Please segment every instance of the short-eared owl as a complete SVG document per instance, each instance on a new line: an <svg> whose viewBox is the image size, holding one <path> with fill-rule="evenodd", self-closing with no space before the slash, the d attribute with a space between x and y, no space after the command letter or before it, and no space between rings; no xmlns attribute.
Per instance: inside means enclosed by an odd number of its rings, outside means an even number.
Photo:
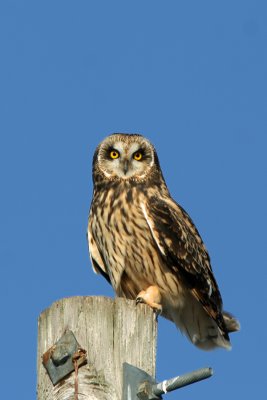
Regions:
<svg viewBox="0 0 267 400"><path fill-rule="evenodd" d="M210 259L199 233L188 214L171 197L163 177L155 148L145 137L137 134L124 134L116 133L103 140L96 149L93 160L93 174L94 190L88 225L88 239L90 254L94 271L101 274L110 282L118 296L134 299L138 302L144 302L166 318L174 322L179 329L199 348L207 350L217 347L231 348L228 332L239 330L239 323L228 313L223 311L221 296L211 268Z"/></svg>

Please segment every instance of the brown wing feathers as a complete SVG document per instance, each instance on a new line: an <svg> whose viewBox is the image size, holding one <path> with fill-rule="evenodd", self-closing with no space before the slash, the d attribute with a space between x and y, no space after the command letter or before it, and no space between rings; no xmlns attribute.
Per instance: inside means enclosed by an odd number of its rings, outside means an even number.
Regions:
<svg viewBox="0 0 267 400"><path fill-rule="evenodd" d="M222 301L218 286L212 273L209 256L197 230L192 221L184 211L174 202L172 207L163 201L153 196L149 203L149 213L154 222L153 226L157 231L160 243L164 250L165 257L169 258L168 263L171 267L174 273L179 275L179 278L183 280L190 289L192 293L203 306L208 314L217 322L222 330L225 331L225 326L222 315Z"/></svg>

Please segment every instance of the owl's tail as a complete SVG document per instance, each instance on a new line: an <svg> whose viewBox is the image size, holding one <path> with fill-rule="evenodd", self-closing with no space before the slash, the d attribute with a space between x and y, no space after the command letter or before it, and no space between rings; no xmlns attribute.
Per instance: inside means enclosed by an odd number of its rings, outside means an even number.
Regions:
<svg viewBox="0 0 267 400"><path fill-rule="evenodd" d="M189 339L194 345L203 350L211 350L219 347L229 350L231 349L230 339L228 333L240 330L239 322L228 312L223 312L223 317L225 325L225 330L222 330L218 325L207 313L199 302L192 297L185 302L183 309L178 312L172 313L172 318L176 325Z"/></svg>
<svg viewBox="0 0 267 400"><path fill-rule="evenodd" d="M227 311L223 311L222 315L223 315L224 322L228 333L230 333L235 332L240 330L240 324L238 320L232 315L228 312Z"/></svg>

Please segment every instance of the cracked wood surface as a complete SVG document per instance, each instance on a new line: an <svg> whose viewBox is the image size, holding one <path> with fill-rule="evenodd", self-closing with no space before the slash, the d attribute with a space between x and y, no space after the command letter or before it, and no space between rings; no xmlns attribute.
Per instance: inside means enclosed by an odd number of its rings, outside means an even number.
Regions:
<svg viewBox="0 0 267 400"><path fill-rule="evenodd" d="M86 399L99 400L121 400L122 386L122 363L126 362L144 370L150 375L155 376L156 343L157 325L154 313L148 306L141 304L136 306L134 301L119 298L113 299L105 297L73 297L62 299L53 303L50 308L43 311L39 317L38 324L38 351L37 358L38 380L37 388L38 400L69 400L74 399L74 372L54 386L53 386L42 363L42 355L62 336L66 329L72 330L81 347L87 351L87 364L79 368L78 377L78 400Z"/></svg>

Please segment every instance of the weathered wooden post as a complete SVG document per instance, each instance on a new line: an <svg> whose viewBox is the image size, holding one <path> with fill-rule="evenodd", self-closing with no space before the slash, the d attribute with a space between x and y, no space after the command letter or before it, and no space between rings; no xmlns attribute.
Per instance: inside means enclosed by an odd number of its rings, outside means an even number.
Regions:
<svg viewBox="0 0 267 400"><path fill-rule="evenodd" d="M38 400L68 400L73 399L114 400L122 400L122 379L123 363L126 362L143 370L154 377L155 371L157 324L155 315L149 307L140 304L136 306L134 301L118 298L114 299L102 297L72 297L57 301L40 315L38 323L38 358L37 362L38 372ZM43 364L43 355L50 349L49 356L53 353L55 344L67 330L72 331L78 343L87 353L87 363L65 377L53 385ZM56 357L54 351L53 369L67 360L68 356L66 348L62 354ZM75 379L76 381L76 395L75 392Z"/></svg>

